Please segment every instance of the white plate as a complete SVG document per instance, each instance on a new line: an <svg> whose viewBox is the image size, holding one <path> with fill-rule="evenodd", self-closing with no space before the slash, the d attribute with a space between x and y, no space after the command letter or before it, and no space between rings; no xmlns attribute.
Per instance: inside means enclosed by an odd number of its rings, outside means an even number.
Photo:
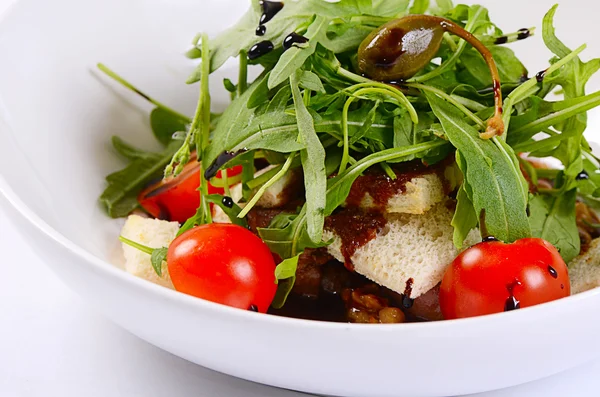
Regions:
<svg viewBox="0 0 600 397"><path fill-rule="evenodd" d="M246 7L245 1L103 0L22 0L0 23L0 190L12 218L37 251L66 283L114 321L145 340L179 356L218 371L262 383L321 394L353 396L445 396L495 389L538 379L588 361L600 354L600 321L595 314L600 307L600 290L538 307L495 316L451 322L380 327L299 321L239 311L186 296L134 278L109 263L118 246L116 238L121 223L107 219L96 202L106 174L122 165L109 147L109 136L116 134L149 146L146 104L90 72L98 60L107 64L156 97L190 114L194 104L197 88L182 83L193 65L180 55L198 29L214 33L235 20ZM598 39L585 34L594 23L595 12L584 12L587 1L569 1L561 9L560 32L573 47L585 39L594 40L592 54L600 54ZM493 4L496 21L503 21L507 31L538 23L551 1L536 1L533 5L514 0ZM534 70L542 69L549 55L538 39L519 45ZM226 102L218 75L211 82L222 105ZM600 126L595 115L591 127Z"/></svg>

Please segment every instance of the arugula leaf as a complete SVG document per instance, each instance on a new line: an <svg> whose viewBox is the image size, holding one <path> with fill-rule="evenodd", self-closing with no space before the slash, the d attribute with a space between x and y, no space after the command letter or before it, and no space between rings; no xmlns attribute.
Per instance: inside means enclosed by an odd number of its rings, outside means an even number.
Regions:
<svg viewBox="0 0 600 397"><path fill-rule="evenodd" d="M464 65L464 70L458 73L459 82L467 82L477 89L482 89L490 86L492 80L489 68L480 53L471 48L462 53L460 60L462 65ZM519 83L523 76L527 76L528 72L526 68L516 56L513 50L504 46L491 46L490 50L493 56L499 71L503 84L510 83Z"/></svg>
<svg viewBox="0 0 600 397"><path fill-rule="evenodd" d="M153 268L158 276L162 278L162 270L163 264L166 260L168 252L168 248L165 247L157 249L154 249L151 255L151 263Z"/></svg>
<svg viewBox="0 0 600 397"><path fill-rule="evenodd" d="M301 77L299 81L299 86L302 88L321 93L327 93L318 75L310 71L303 71Z"/></svg>
<svg viewBox="0 0 600 397"><path fill-rule="evenodd" d="M150 123L155 137L164 145L168 145L176 132L186 132L190 121L189 119L183 119L179 116L163 108L158 107L153 109L150 115Z"/></svg>
<svg viewBox="0 0 600 397"><path fill-rule="evenodd" d="M113 146L118 153L130 161L134 161L140 159L156 158L159 156L154 153L150 153L139 149L127 143L121 138L117 136L113 136L111 139Z"/></svg>
<svg viewBox="0 0 600 397"><path fill-rule="evenodd" d="M330 20L324 17L317 15L313 23L309 26L307 31L304 36L309 40L306 46L294 46L283 53L270 75L268 81L268 87L272 89L285 81L297 71L316 50L318 42L325 36Z"/></svg>
<svg viewBox="0 0 600 397"><path fill-rule="evenodd" d="M216 129L213 131L212 140L204 155L203 164L212 164L219 154L234 147L246 137L240 135L240 131L244 131L252 119L254 113L253 109L248 109L247 102L257 88L263 82L266 77L262 75L246 90L244 94L235 101L230 104L222 115Z"/></svg>
<svg viewBox="0 0 600 397"><path fill-rule="evenodd" d="M587 126L587 113L581 113L566 121L561 130L571 132L575 136L562 142L554 154L565 166L565 174L569 177L574 177L583 170L581 145L583 140L582 136ZM565 65L558 76L549 76L545 84L557 84L562 86L565 99L577 98L585 95L585 87L590 77L600 69L600 59L595 59L587 63L583 63L578 56L577 58ZM545 15L543 23L543 39L549 49L561 59L567 57L572 51L556 37L554 25L554 18L558 5L556 5Z"/></svg>
<svg viewBox="0 0 600 397"><path fill-rule="evenodd" d="M168 248L164 247L155 249L143 245L126 238L120 235L119 239L121 242L149 255L151 255L151 263L153 268L158 276L162 278L162 269L168 253Z"/></svg>
<svg viewBox="0 0 600 397"><path fill-rule="evenodd" d="M393 1L387 0L373 0L373 15L376 15L384 17L396 17L401 15L407 13L409 8L410 2L409 0L397 0Z"/></svg>
<svg viewBox="0 0 600 397"><path fill-rule="evenodd" d="M424 14L428 9L430 4L430 0L413 0L413 3L409 11L410 14Z"/></svg>
<svg viewBox="0 0 600 397"><path fill-rule="evenodd" d="M125 169L107 176L108 186L101 196L100 201L108 211L109 216L116 218L127 216L132 211L138 207L137 196L142 189L151 181L162 176L163 171L169 162L174 153L180 148L182 142L172 141L162 153L158 153L148 154L143 157L139 157L129 164Z"/></svg>
<svg viewBox="0 0 600 397"><path fill-rule="evenodd" d="M435 114L439 119L449 140L457 149L460 156L463 160L459 165L465 177L465 186L467 194L473 204L477 214L485 213L485 225L490 234L503 241L513 242L519 239L532 236L527 215L527 202L526 183L522 174L519 169L516 157L508 145L479 138L479 132L465 121L462 114L453 106L433 94L426 92L427 98Z"/></svg>
<svg viewBox="0 0 600 397"><path fill-rule="evenodd" d="M246 228L248 227L246 219L238 217L242 210L238 205L234 203L232 207L228 207L224 202L224 196L215 194L216 195L209 195L203 197L207 202L219 206L228 217L233 224Z"/></svg>
<svg viewBox="0 0 600 397"><path fill-rule="evenodd" d="M290 79L290 84L292 88L292 94L295 106L299 135L301 142L305 144L306 148L301 151L301 156L304 173L304 178L307 195L307 215L308 233L311 239L315 243L320 243L322 238L324 223L324 209L326 201L326 197L327 177L325 167L325 151L316 133L313 119L305 105L301 94L298 85L301 76L301 72L296 72Z"/></svg>
<svg viewBox="0 0 600 397"><path fill-rule="evenodd" d="M533 198L530 203L530 219L532 232L535 237L543 238L556 246L566 263L568 263L580 253L580 240L576 220L575 206L577 198L577 190L573 189L555 197L543 195L538 195Z"/></svg>
<svg viewBox="0 0 600 397"><path fill-rule="evenodd" d="M286 259L277 266L275 272L276 282L278 282L278 286L276 294L271 305L274 309L279 309L283 307L295 283L296 277L296 272L299 260L300 254L299 255Z"/></svg>
<svg viewBox="0 0 600 397"><path fill-rule="evenodd" d="M455 213L453 217L452 224L454 228L454 234L453 238L454 244L458 249L462 249L464 245L464 242L471 231L477 227L478 223L478 218L471 200L468 195L464 185L463 185L458 189L457 200L457 205Z"/></svg>

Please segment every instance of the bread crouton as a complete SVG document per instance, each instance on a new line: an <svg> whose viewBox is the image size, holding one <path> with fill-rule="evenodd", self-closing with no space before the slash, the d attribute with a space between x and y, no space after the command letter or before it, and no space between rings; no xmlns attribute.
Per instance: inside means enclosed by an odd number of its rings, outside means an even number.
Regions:
<svg viewBox="0 0 600 397"><path fill-rule="evenodd" d="M141 217L137 215L131 215L128 218L121 232L122 236L137 243L153 248L157 248L168 247L175 238L179 229L179 224L176 222L169 222L153 219ZM126 271L136 276L152 282L172 289L174 288L170 278L167 266L163 264L162 277L159 277L152 266L150 255L128 245L123 243L123 250L126 262L125 267Z"/></svg>
<svg viewBox="0 0 600 397"><path fill-rule="evenodd" d="M600 287L600 239L596 239L591 242L588 250L584 253L577 257L569 263L569 273L571 284L571 293L574 294L582 293L595 288Z"/></svg>
<svg viewBox="0 0 600 397"><path fill-rule="evenodd" d="M400 214L386 214L387 223L375 238L356 250L351 259L356 272L379 284L399 293L410 293L410 298L415 299L433 288L440 282L447 267L459 253L453 243L453 228L451 224L453 212L444 201L422 215ZM339 261L345 261L342 251L342 239L330 230L325 230L324 241L334 240L327 251ZM467 247L480 241L479 231L472 231L465 243Z"/></svg>

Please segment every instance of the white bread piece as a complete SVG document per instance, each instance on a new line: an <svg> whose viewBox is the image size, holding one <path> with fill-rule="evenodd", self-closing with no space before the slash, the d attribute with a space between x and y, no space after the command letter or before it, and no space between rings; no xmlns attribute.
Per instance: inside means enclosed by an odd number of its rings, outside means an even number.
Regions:
<svg viewBox="0 0 600 397"><path fill-rule="evenodd" d="M440 283L446 269L459 253L453 243L453 228L450 224L454 213L447 207L446 202L441 202L423 215L399 214L386 214L388 222L378 236L357 250L351 259L356 272L379 284L399 293L404 293L412 278L412 290L410 298L414 299L426 293ZM324 234L324 241L334 240L328 248L329 253L339 261L344 262L341 239L328 229ZM479 230L473 230L465 243L466 248L481 241Z"/></svg>
<svg viewBox="0 0 600 397"><path fill-rule="evenodd" d="M460 183L462 178L462 174L456 165L453 164L446 167L443 174L436 172L416 176L406 183L404 189L391 197L382 212L393 214L413 214L422 215L431 209L431 208L447 199L447 190L453 191ZM360 207L366 210L370 210L374 209L380 211L370 194L367 192L360 203Z"/></svg>
<svg viewBox="0 0 600 397"><path fill-rule="evenodd" d="M595 288L600 287L600 239L596 239L591 242L588 251L577 257L569 263L569 273L571 284L571 293L576 294L588 291Z"/></svg>
<svg viewBox="0 0 600 397"><path fill-rule="evenodd" d="M136 215L131 215L128 218L121 232L122 236L137 243L153 248L157 248L168 247L175 238L179 230L179 224L176 222L170 222L147 218ZM152 266L151 261L151 256L128 245L123 243L123 250L126 261L125 266L126 271L136 276L162 286L174 289L173 285L170 278L167 266L163 263L162 277L158 276Z"/></svg>
<svg viewBox="0 0 600 397"><path fill-rule="evenodd" d="M290 197L286 196L286 191L291 184L296 183L302 183L298 178L295 170L291 170L275 183L266 190L257 203L255 207L267 209L277 208L286 204L286 200ZM239 204L243 208L244 204L240 202L243 196L243 191L242 184L238 183L230 188L231 197L235 203ZM217 223L231 223L229 217L224 213L220 207L214 205L213 212L213 221ZM276 167L274 166L270 166L255 173L255 177L258 177Z"/></svg>
<svg viewBox="0 0 600 397"><path fill-rule="evenodd" d="M404 191L399 192L390 198L385 209L386 213L411 214L423 214L430 210L433 206L443 201L447 196L444 190L444 186L440 178L437 174L427 174L411 179L405 186ZM370 194L366 193L361 202L360 207L366 210L378 208Z"/></svg>

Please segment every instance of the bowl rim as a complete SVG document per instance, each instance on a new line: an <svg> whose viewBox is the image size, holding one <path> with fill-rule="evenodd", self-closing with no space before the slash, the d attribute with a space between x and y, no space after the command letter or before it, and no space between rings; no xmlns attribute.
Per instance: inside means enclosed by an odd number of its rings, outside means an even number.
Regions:
<svg viewBox="0 0 600 397"><path fill-rule="evenodd" d="M471 327L484 322L490 323L505 322L510 318L514 321L519 321L519 318L538 317L567 310L583 301L600 295L600 287L591 290L554 301L514 311L463 319L428 322L393 324L364 324L340 323L292 318L246 311L191 296L153 283L135 276L92 254L73 242L42 219L20 199L17 193L12 189L0 169L0 194L14 210L49 240L67 250L76 257L113 280L122 282L141 292L155 294L175 304L181 304L192 310L205 310L210 314L237 317L241 320L261 322L274 326L340 331L365 332L378 332L427 331L438 328L446 330L456 330L462 327ZM0 16L0 27L11 17L17 7L25 1L15 0ZM10 121L10 115L3 105L0 97L0 119L8 130L8 134L14 134Z"/></svg>

